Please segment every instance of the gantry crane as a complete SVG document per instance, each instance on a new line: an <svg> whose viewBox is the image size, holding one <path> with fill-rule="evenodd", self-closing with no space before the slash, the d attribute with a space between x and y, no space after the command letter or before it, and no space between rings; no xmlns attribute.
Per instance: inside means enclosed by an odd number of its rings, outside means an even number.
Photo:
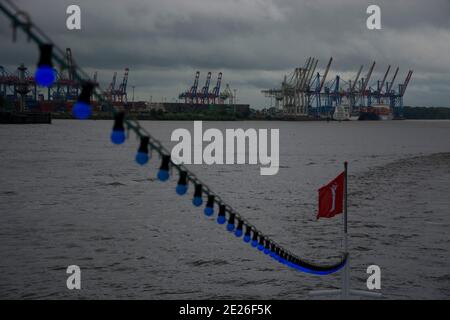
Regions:
<svg viewBox="0 0 450 320"><path fill-rule="evenodd" d="M198 103L197 89L198 87L199 79L200 75L200 71L197 71L195 74L194 82L192 86L186 92L182 92L179 96L180 99L184 99L185 103Z"/></svg>
<svg viewBox="0 0 450 320"><path fill-rule="evenodd" d="M366 110L372 107L372 99L376 99L378 104L387 104L382 102L389 101L392 110L401 110L403 105L402 97L412 76L412 70L409 71L404 83L399 85L398 91L392 90L399 68L396 69L391 81L387 81L391 68L390 64L381 80L376 81L374 85L370 85L376 62L372 63L364 78L360 78L363 68L362 64L355 77L347 82L338 75L327 83L327 78L332 60L330 59L322 76L318 72L311 83L312 76L317 66L317 60L310 57L306 61L303 67L298 67L294 69L293 73L285 75L280 88L261 91L268 97L275 98L277 103L282 101L282 107L284 112L291 115L298 115L303 116L307 115L321 117L329 116L333 112L335 107L342 104L349 109L349 113L352 115L358 114L362 109Z"/></svg>
<svg viewBox="0 0 450 320"><path fill-rule="evenodd" d="M123 101L123 97L126 103L127 99L127 85L129 72L129 68L125 68L125 71L123 79L121 84L119 87L119 91L121 95L122 100L120 101Z"/></svg>
<svg viewBox="0 0 450 320"><path fill-rule="evenodd" d="M218 75L216 85L211 91L209 90L211 83L212 76L212 72L208 72L206 77L205 84L198 92L198 87L200 74L200 70L195 73L194 83L188 90L183 92L179 94L179 98L184 100L185 103L195 104L199 104L220 103L224 101L220 97L220 92L222 77L222 72L219 72Z"/></svg>
<svg viewBox="0 0 450 320"><path fill-rule="evenodd" d="M213 102L214 103L216 103L222 101L218 98L220 98L220 90L222 78L222 72L219 72L217 79L216 85L213 89L211 94L211 98Z"/></svg>
<svg viewBox="0 0 450 320"><path fill-rule="evenodd" d="M108 101L112 101L113 100L113 96L116 84L117 74L117 72L114 72L112 80L108 87L108 88L105 93L106 96Z"/></svg>
<svg viewBox="0 0 450 320"><path fill-rule="evenodd" d="M200 97L201 101L202 104L207 103L209 103L209 89L212 73L210 72L208 72L206 79L205 84L202 89L200 93Z"/></svg>

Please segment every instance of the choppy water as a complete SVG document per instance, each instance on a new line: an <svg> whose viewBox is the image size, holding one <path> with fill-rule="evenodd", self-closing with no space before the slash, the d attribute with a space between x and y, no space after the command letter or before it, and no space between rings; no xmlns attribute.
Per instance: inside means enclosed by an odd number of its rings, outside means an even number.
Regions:
<svg viewBox="0 0 450 320"><path fill-rule="evenodd" d="M176 178L165 184L154 180L159 159L154 159L148 167L138 167L133 160L138 142L132 137L123 147L109 144L110 121L54 121L53 125L14 126L0 125L0 298L131 298L174 299L178 298L307 299L309 290L338 287L340 275L314 276L289 269L275 262L227 232L190 203L191 196L180 197L174 193ZM387 298L450 298L450 202L449 198L450 166L450 121L392 121L335 123L309 122L206 122L203 127L234 128L280 128L280 170L276 176L259 176L259 166L190 166L210 186L261 230L300 256L316 261L336 260L341 249L341 218L316 220L317 188L331 179L342 169L342 162L348 159L350 174L349 221L352 287L364 290L367 276L365 270L369 264L378 264L382 271L382 291ZM171 130L180 127L192 128L192 122L143 122L155 136L169 144ZM66 267L72 264L80 265L82 272L82 291L66 290Z"/></svg>

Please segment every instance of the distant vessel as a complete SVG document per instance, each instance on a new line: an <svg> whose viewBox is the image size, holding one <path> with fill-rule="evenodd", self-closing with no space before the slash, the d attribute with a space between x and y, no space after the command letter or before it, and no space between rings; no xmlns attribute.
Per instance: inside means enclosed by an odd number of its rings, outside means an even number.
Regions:
<svg viewBox="0 0 450 320"><path fill-rule="evenodd" d="M342 121L350 120L349 109L349 108L348 104L340 104L335 107L335 110L332 116L333 120Z"/></svg>
<svg viewBox="0 0 450 320"><path fill-rule="evenodd" d="M360 112L358 120L392 120L393 116L389 105L385 104L377 104L370 107L365 107L360 109Z"/></svg>

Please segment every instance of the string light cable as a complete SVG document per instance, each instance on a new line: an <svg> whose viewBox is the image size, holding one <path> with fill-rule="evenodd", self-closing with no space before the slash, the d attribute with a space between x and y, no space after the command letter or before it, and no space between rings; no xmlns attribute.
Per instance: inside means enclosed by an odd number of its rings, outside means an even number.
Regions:
<svg viewBox="0 0 450 320"><path fill-rule="evenodd" d="M300 258L265 235L227 203L206 184L200 180L197 176L182 164L175 163L170 156L170 152L140 124L138 120L130 118L123 112L118 110L113 106L114 123L111 135L111 141L115 144L123 144L126 140L125 130L134 132L140 141L135 160L140 165L146 165L151 158L151 152L154 151L158 153L162 160L157 176L160 181L167 181L170 177L170 169L174 168L178 173L179 179L175 190L178 195L182 196L186 194L191 183L194 187L194 196L192 201L194 206L199 207L203 204L203 194L208 198L203 212L208 217L213 216L215 204L218 208L217 223L226 225L226 229L238 238L242 237L244 241L275 260L285 265L300 271L318 275L324 275L336 272L342 268L347 262L347 256L345 252L338 262L330 264L316 264ZM9 0L4 0L0 5L0 10L12 21L13 35L13 41L16 41L16 28L21 29L27 36L28 40L36 43L41 51L35 78L39 85L48 87L52 85L56 78L52 63L52 59L63 68L68 68L63 51L52 42L31 20L29 16ZM73 72L73 79L81 85L82 89L79 97L73 108L74 116L79 119L88 119L92 113L90 102L91 96L95 97L99 103L108 103L102 95L99 85L94 83L90 78L78 65L74 63Z"/></svg>

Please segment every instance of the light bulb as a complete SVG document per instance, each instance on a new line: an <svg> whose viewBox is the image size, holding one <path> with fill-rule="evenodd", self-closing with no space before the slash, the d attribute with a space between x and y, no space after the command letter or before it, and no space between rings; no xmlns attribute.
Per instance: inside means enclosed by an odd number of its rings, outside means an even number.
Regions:
<svg viewBox="0 0 450 320"><path fill-rule="evenodd" d="M149 137L145 136L142 136L140 139L140 145L137 153L135 159L136 162L141 165L145 165L149 160L148 148L149 142Z"/></svg>
<svg viewBox="0 0 450 320"><path fill-rule="evenodd" d="M88 103L81 101L77 101L74 105L72 111L73 114L75 118L82 120L84 120L90 118L92 114L91 105Z"/></svg>
<svg viewBox="0 0 450 320"><path fill-rule="evenodd" d="M215 196L213 195L208 195L208 199L204 210L204 214L207 216L212 216L214 213L214 202Z"/></svg>
<svg viewBox="0 0 450 320"><path fill-rule="evenodd" d="M51 66L47 65L42 65L37 68L35 74L35 81L36 81L38 85L45 87L50 87L54 82L56 77L54 69Z"/></svg>

